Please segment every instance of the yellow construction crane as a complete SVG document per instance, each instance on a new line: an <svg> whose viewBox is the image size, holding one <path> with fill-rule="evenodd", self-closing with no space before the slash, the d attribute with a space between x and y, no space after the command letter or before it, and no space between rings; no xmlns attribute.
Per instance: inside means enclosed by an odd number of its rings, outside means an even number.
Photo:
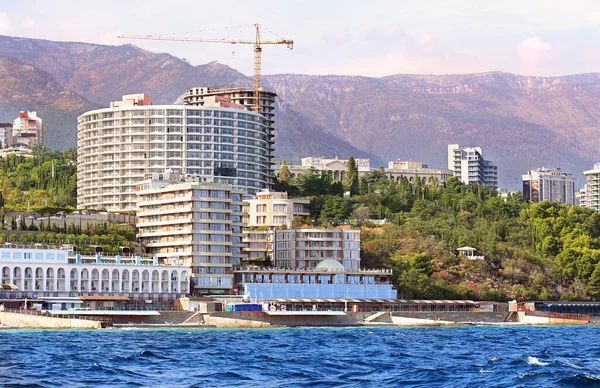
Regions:
<svg viewBox="0 0 600 388"><path fill-rule="evenodd" d="M261 55L262 49L261 45L270 44L285 44L289 49L293 49L293 40L281 39L261 39L260 34L260 24L254 24L256 33L255 40L229 39L230 38L199 38L177 37L157 35L121 35L117 38L128 39L155 40L190 42L228 43L229 44L254 44L254 111L260 114L260 97L261 85L260 81L261 75Z"/></svg>

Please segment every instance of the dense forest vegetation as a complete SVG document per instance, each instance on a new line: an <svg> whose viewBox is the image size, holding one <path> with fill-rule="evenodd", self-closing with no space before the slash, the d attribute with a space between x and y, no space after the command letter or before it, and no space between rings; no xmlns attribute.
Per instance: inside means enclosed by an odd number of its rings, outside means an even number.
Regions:
<svg viewBox="0 0 600 388"><path fill-rule="evenodd" d="M0 184L3 204L6 209L17 210L39 210L45 207L56 208L76 207L76 154L74 150L66 151L50 151L44 147L34 147L33 152L33 157L27 157L19 155L9 155L5 158L0 158Z"/></svg>
<svg viewBox="0 0 600 388"><path fill-rule="evenodd" d="M386 178L382 170L375 170L359 179L355 163L350 159L346 181L337 182L312 170L292 178L284 165L275 189L288 192L290 196L310 197L310 218L293 220L295 225L314 225L327 226L349 223L362 228L361 258L364 267L393 269L395 280L402 296L407 298L519 300L528 299L567 300L600 299L600 217L597 212L579 207L554 203L528 203L519 195L500 198L494 190L482 186L462 184L457 178L450 178L444 186L435 180L410 182L404 178L397 182ZM74 151L58 152L36 147L33 157L9 156L0 160L1 205L10 210L29 210L42 212L49 209L74 207L76 203L76 156ZM7 233L2 239L89 241L89 245L104 244L115 246L135 238L135 229L119 230L93 226L84 230L67 230L66 226L47 225L40 236ZM456 249L462 246L472 246L486 259L472 261L458 255ZM32 230L30 225L14 225L15 219L3 219L5 226L18 231ZM372 225L373 220L387 219L388 223L382 226Z"/></svg>
<svg viewBox="0 0 600 388"><path fill-rule="evenodd" d="M498 300L579 300L600 297L600 217L596 211L579 207L554 203L528 203L519 195L500 198L494 190L481 186L464 184L453 176L443 186L433 179L426 182L417 179L412 185L405 178L397 182L387 179L381 170L372 171L356 183L350 162L348 178L342 183L332 181L329 177L311 170L291 180L284 167L279 177L278 188L289 191L290 195L311 197L311 219L295 220L296 224L312 224L325 225L349 222L362 228L361 256L363 267L392 268L401 296L410 298ZM462 246L473 246L486 260L470 260L457 255L456 249ZM369 220L386 218L391 222L383 226L373 226Z"/></svg>

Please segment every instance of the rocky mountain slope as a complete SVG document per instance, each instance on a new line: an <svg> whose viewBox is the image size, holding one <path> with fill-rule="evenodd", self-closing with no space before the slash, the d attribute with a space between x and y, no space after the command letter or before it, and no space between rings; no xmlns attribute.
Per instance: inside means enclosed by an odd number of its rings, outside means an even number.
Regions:
<svg viewBox="0 0 600 388"><path fill-rule="evenodd" d="M445 167L448 142L483 147L484 155L499 164L500 184L511 188L520 187L520 175L530 169L540 167L560 167L572 173L583 183L582 171L589 168L600 159L600 75L596 73L561 77L529 77L496 72L476 74L439 76L427 75L398 75L380 78L341 76L275 75L263 77L265 86L279 94L277 117L276 156L295 160L311 154L346 157L352 155L376 159L374 165L397 158L421 160L433 166ZM252 80L233 69L216 63L194 66L168 54L152 53L130 45L114 46L48 41L0 36L0 56L30 65L41 78L12 77L38 89L49 110L73 109L82 113L86 104L102 106L126 93L149 92L156 103L172 103L190 86L209 85L215 86L250 85ZM75 123L70 117L68 122L48 122L50 146L75 146ZM0 114L15 101L30 103L13 82L0 85ZM80 100L80 104L59 98L67 91ZM3 70L2 79L12 72ZM56 138L71 140L55 142Z"/></svg>

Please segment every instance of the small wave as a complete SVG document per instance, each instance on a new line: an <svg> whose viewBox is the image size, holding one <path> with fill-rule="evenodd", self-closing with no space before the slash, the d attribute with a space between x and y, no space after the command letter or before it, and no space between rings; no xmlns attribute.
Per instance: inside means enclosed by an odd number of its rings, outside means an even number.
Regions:
<svg viewBox="0 0 600 388"><path fill-rule="evenodd" d="M541 366L545 366L549 365L549 362L543 362L538 359L538 358L530 356L528 356L528 361L526 362L530 365Z"/></svg>
<svg viewBox="0 0 600 388"><path fill-rule="evenodd" d="M499 357L494 357L490 358L490 360L491 362L495 362L501 360L501 358Z"/></svg>
<svg viewBox="0 0 600 388"><path fill-rule="evenodd" d="M485 369L481 369L480 368L479 373L485 374L490 373L494 373L492 372L494 371Z"/></svg>
<svg viewBox="0 0 600 388"><path fill-rule="evenodd" d="M145 350L141 352L140 351L140 356L150 358L165 359L169 359L169 357L166 357L162 355L155 353L149 350Z"/></svg>

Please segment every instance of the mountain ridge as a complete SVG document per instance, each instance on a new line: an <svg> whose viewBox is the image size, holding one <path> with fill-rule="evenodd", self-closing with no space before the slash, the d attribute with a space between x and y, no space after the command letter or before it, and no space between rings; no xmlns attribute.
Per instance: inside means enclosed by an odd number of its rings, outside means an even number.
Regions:
<svg viewBox="0 0 600 388"><path fill-rule="evenodd" d="M294 160L310 155L372 157L375 166L396 158L419 160L437 167L446 167L447 143L457 143L466 146L482 146L485 156L499 164L500 185L512 188L520 187L520 175L539 167L560 167L576 176L581 185L583 170L588 169L600 158L600 153L596 146L600 140L600 73L588 73L549 77L526 76L493 71L481 73L441 75L398 74L376 78L360 76L332 75L280 74L263 76L263 86L278 93L275 146L276 157ZM233 69L215 62L194 66L167 53L153 53L131 45L111 46L74 42L70 43L0 36L0 55L22 61L50 74L63 90L75 93L95 105L103 106L125 94L144 92L151 94L155 103L172 103L190 86L252 86L251 79ZM74 139L75 127L63 123L59 131ZM5 102L0 95L0 105Z"/></svg>

